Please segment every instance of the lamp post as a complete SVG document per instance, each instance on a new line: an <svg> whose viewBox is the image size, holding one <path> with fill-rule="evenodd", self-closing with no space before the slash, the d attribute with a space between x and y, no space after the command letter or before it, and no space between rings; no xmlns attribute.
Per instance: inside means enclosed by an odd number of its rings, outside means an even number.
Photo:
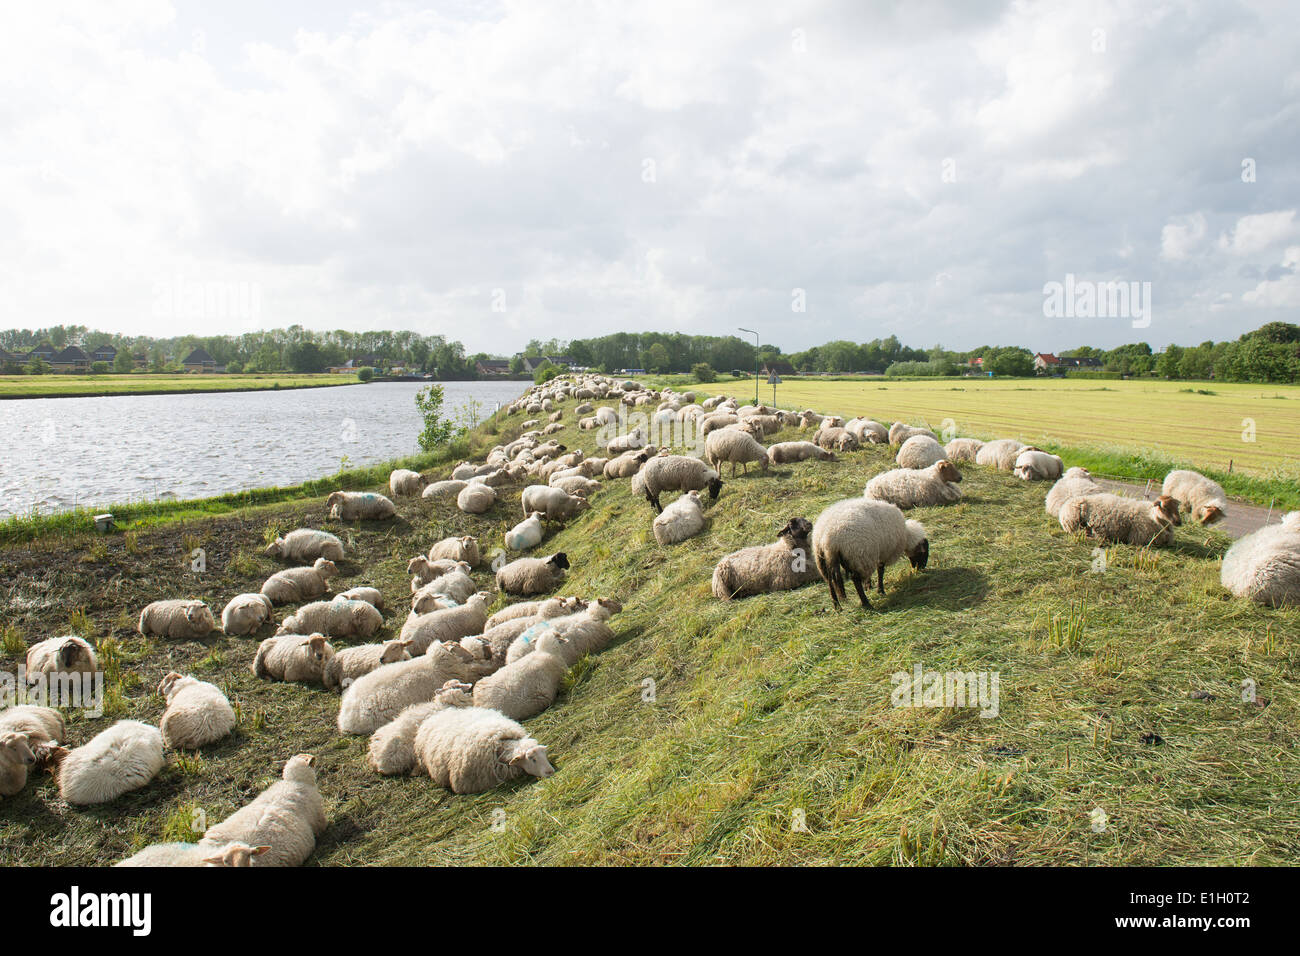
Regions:
<svg viewBox="0 0 1300 956"><path fill-rule="evenodd" d="M755 405L759 405L759 351L759 335L756 331L741 327L737 327L740 331L755 335L755 374L754 378L755 384Z"/></svg>

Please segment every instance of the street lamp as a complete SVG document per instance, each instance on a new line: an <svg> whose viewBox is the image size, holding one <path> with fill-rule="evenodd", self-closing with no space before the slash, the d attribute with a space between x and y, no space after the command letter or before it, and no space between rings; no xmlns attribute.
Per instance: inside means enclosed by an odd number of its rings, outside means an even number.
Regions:
<svg viewBox="0 0 1300 956"><path fill-rule="evenodd" d="M759 335L756 331L741 327L737 327L740 331L755 335L755 374L754 378L755 384L755 398L754 402L756 406L759 404L759 385L758 381L759 377Z"/></svg>

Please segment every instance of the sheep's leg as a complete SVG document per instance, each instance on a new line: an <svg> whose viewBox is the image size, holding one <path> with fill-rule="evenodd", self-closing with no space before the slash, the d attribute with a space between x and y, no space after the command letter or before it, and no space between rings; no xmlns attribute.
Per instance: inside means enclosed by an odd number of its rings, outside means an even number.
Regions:
<svg viewBox="0 0 1300 956"><path fill-rule="evenodd" d="M861 576L855 572L852 575L853 582L863 607L870 610L872 607L865 593Z"/></svg>
<svg viewBox="0 0 1300 956"><path fill-rule="evenodd" d="M877 573L878 575L878 589L880 594L884 596L885 592L883 581L885 570L885 565L882 563L878 565Z"/></svg>

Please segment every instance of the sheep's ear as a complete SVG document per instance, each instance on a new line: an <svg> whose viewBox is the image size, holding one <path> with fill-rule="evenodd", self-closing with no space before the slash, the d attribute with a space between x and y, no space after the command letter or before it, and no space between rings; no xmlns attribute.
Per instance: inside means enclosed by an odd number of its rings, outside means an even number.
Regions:
<svg viewBox="0 0 1300 956"><path fill-rule="evenodd" d="M211 857L207 857L203 859L204 863L223 866L227 864L227 861L224 855L219 855Z"/></svg>
<svg viewBox="0 0 1300 956"><path fill-rule="evenodd" d="M259 856L264 854L272 849L272 847L268 845L256 846L250 850L250 854L254 856Z"/></svg>

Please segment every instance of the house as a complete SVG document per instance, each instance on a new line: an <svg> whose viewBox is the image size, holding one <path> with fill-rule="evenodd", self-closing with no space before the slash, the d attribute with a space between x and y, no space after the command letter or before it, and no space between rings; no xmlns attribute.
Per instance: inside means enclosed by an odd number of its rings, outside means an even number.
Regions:
<svg viewBox="0 0 1300 956"><path fill-rule="evenodd" d="M524 372L530 375L534 374L539 367L546 363L556 366L563 370L568 370L575 364L571 356L526 356L520 355Z"/></svg>
<svg viewBox="0 0 1300 956"><path fill-rule="evenodd" d="M89 370L90 358L85 351L75 345L70 345L47 359L53 371L57 373L84 373Z"/></svg>
<svg viewBox="0 0 1300 956"><path fill-rule="evenodd" d="M39 358L47 363L51 363L56 351L49 343L42 343L31 350L25 357L25 362L29 362L36 358Z"/></svg>
<svg viewBox="0 0 1300 956"><path fill-rule="evenodd" d="M217 364L214 358L205 350L201 348L195 348L181 363L186 372L212 373L216 371Z"/></svg>
<svg viewBox="0 0 1300 956"><path fill-rule="evenodd" d="M1058 357L1051 353L1036 353L1034 357L1034 367L1037 372L1041 373L1054 371L1061 361Z"/></svg>
<svg viewBox="0 0 1300 956"><path fill-rule="evenodd" d="M0 349L0 370L7 366L15 366L20 367L26 364L26 355L11 353L4 349Z"/></svg>
<svg viewBox="0 0 1300 956"><path fill-rule="evenodd" d="M476 370L478 375L482 377L502 377L510 375L510 364L508 360L487 359L476 361Z"/></svg>
<svg viewBox="0 0 1300 956"><path fill-rule="evenodd" d="M117 356L117 349L110 344L103 344L94 349L90 354L91 362L105 362L112 364Z"/></svg>

